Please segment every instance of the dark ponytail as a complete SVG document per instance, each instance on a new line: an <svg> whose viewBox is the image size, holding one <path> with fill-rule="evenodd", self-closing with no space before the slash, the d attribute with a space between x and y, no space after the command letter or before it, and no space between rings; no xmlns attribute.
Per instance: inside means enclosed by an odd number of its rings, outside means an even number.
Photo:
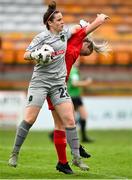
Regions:
<svg viewBox="0 0 132 180"><path fill-rule="evenodd" d="M48 5L48 8L46 12L43 17L43 22L47 27L48 30L49 28L48 21L51 20L49 21L53 21L54 17L54 14L59 13L59 11L56 11L56 3L57 2L53 1Z"/></svg>

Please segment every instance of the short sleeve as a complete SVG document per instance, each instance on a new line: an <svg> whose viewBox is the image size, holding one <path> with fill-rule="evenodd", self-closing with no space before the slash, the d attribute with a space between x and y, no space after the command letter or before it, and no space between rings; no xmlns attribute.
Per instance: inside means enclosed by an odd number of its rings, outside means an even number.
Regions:
<svg viewBox="0 0 132 180"><path fill-rule="evenodd" d="M44 32L42 32L35 36L27 48L26 51L34 51L37 47L38 49L41 48L45 41L46 34L45 30Z"/></svg>
<svg viewBox="0 0 132 180"><path fill-rule="evenodd" d="M67 39L70 39L72 35L72 30L71 26L65 26L64 29L65 33L66 31Z"/></svg>
<svg viewBox="0 0 132 180"><path fill-rule="evenodd" d="M40 41L39 40L39 36L35 36L34 38L29 45L26 50L27 51L32 51L36 49Z"/></svg>

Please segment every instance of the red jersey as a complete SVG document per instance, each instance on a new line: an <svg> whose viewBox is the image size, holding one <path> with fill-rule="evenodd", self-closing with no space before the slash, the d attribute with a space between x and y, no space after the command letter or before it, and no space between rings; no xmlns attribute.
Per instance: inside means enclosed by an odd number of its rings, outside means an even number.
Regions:
<svg viewBox="0 0 132 180"><path fill-rule="evenodd" d="M85 38L87 34L86 35L85 28L84 28L80 30L71 37L68 41L66 53L65 57L67 72L66 82L68 80L69 76L72 66L75 62L79 56L80 55L80 51L82 47L84 38Z"/></svg>
<svg viewBox="0 0 132 180"><path fill-rule="evenodd" d="M80 54L80 51L82 47L84 38L85 38L87 34L86 35L85 28L83 28L77 32L73 35L72 36L68 41L67 46L66 54L65 55L65 59L67 72L66 81L68 80L69 76L72 66L75 62ZM49 96L47 99L49 110L54 110L54 108L51 102Z"/></svg>

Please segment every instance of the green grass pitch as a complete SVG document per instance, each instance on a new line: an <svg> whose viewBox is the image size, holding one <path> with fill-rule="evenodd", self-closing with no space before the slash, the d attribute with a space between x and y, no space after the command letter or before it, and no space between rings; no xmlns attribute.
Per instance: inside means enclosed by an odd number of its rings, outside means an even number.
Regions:
<svg viewBox="0 0 132 180"><path fill-rule="evenodd" d="M92 155L92 157L88 159L83 160L90 166L90 170L86 172L81 171L77 167L71 166L75 173L72 175L67 175L56 171L55 166L57 162L57 158L54 146L50 141L48 137L48 132L35 132L31 131L28 136L21 150L19 160L19 164L17 168L13 168L8 166L7 164L14 140L15 132L13 131L0 130L0 179L131 179L132 177L132 134L132 130L111 130L99 131L95 130L89 132L90 136L95 139L95 143L83 144L88 150ZM67 146L68 155L68 159L71 165L71 156L69 146Z"/></svg>

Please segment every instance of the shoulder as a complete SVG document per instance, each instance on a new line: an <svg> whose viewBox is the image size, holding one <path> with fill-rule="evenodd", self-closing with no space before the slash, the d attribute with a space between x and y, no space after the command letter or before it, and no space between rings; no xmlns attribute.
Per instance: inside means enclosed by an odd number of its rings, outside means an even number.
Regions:
<svg viewBox="0 0 132 180"><path fill-rule="evenodd" d="M72 34L72 30L71 26L64 26L63 31L61 33L65 35L66 37L67 35L68 40L70 38Z"/></svg>
<svg viewBox="0 0 132 180"><path fill-rule="evenodd" d="M81 36L86 36L87 35L86 32L86 27L82 28L75 33L77 37L78 35Z"/></svg>
<svg viewBox="0 0 132 180"><path fill-rule="evenodd" d="M48 38L50 37L50 33L46 30L36 35L35 38L39 40L37 41L42 41L40 40Z"/></svg>
<svg viewBox="0 0 132 180"><path fill-rule="evenodd" d="M72 37L75 39L77 39L79 42L79 40L83 40L87 35L86 32L86 28L81 28L81 29L76 31L73 35Z"/></svg>
<svg viewBox="0 0 132 180"><path fill-rule="evenodd" d="M64 34L65 33L69 33L68 32L72 31L72 26L65 25L63 29Z"/></svg>

